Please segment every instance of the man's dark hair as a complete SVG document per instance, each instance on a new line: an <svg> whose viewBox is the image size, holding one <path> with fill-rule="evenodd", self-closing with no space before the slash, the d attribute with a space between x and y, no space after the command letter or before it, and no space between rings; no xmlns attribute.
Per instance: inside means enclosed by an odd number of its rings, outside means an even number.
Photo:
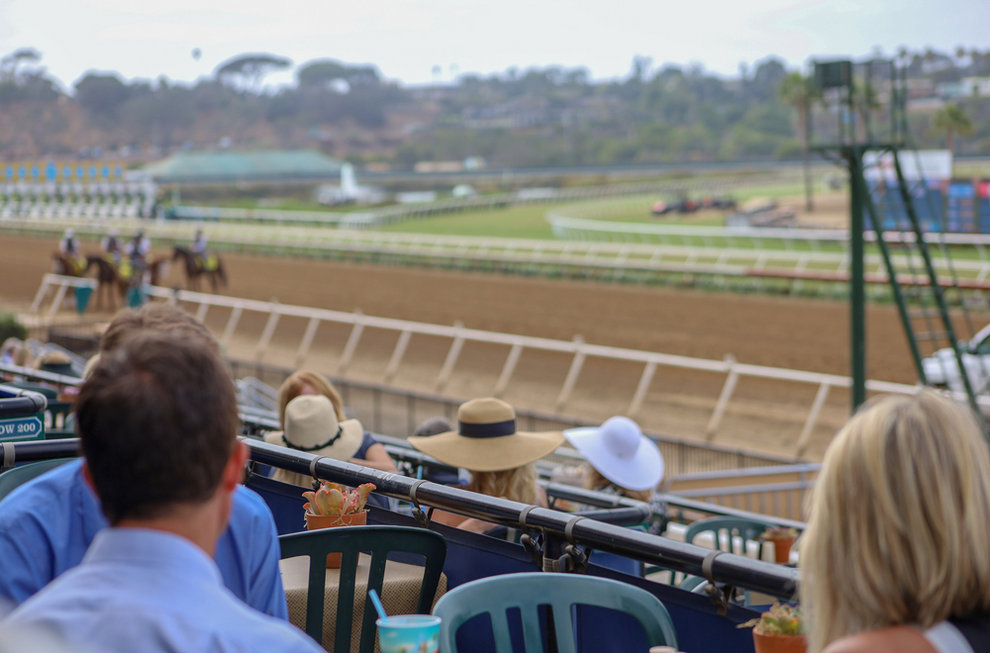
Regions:
<svg viewBox="0 0 990 653"><path fill-rule="evenodd" d="M177 333L189 338L199 338L210 344L215 352L219 352L219 345L204 324L176 306L162 302L151 302L138 309L126 309L117 313L102 335L99 347L101 354L117 349L125 340L138 333L153 331Z"/></svg>
<svg viewBox="0 0 990 653"><path fill-rule="evenodd" d="M150 332L131 335L114 351L103 355L81 388L76 405L77 432L103 510L112 525L126 518L156 518L174 504L206 501L218 488L224 467L232 453L239 424L235 388L225 363L206 341L173 333Z"/></svg>

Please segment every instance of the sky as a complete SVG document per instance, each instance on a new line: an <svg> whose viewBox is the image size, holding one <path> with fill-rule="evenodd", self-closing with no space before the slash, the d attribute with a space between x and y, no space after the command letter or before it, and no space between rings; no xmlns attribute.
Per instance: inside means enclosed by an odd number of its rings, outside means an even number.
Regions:
<svg viewBox="0 0 990 653"><path fill-rule="evenodd" d="M464 73L489 74L555 65L587 68L594 80L628 76L634 56L649 57L653 66L701 64L710 73L736 77L743 63L749 66L773 54L783 59L790 69L801 69L814 58L869 56L876 48L891 57L902 45L914 50L930 47L951 54L957 46L990 50L990 0L541 0L360 0L348 3L331 0L0 0L0 57L22 47L32 47L42 53L41 64L68 89L88 71L116 72L126 80L166 78L186 83L211 75L217 66L237 55L255 52L290 58L295 67L266 80L271 84L292 82L296 66L322 58L377 66L384 77L409 85L452 81Z"/></svg>

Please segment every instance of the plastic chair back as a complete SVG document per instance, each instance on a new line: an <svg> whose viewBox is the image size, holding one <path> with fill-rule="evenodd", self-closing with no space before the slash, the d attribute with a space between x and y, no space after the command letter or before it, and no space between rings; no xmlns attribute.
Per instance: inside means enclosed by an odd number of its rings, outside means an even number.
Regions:
<svg viewBox="0 0 990 653"><path fill-rule="evenodd" d="M326 573L326 557L328 553L341 553L336 625L332 650L343 653L350 650L355 588L359 554L364 553L371 555L368 588L382 593L386 561L390 553L414 554L425 558L423 579L416 610L419 614L429 614L438 587L446 556L446 541L440 534L422 528L399 526L370 525L337 527L286 534L279 537L282 558L309 556L309 572L305 631L318 642L323 643L323 633ZM374 653L377 614L368 603L364 612L361 627L359 653Z"/></svg>
<svg viewBox="0 0 990 653"><path fill-rule="evenodd" d="M22 464L0 473L0 502L16 488L30 480L73 459L69 458L59 458Z"/></svg>
<svg viewBox="0 0 990 653"><path fill-rule="evenodd" d="M527 572L488 577L463 584L447 592L436 604L432 613L441 617L440 649L446 653L457 653L457 630L467 621L484 613L490 617L496 653L513 653L513 645L507 611L518 609L522 625L522 637L525 652L534 653L544 651L541 606L550 606L552 631L548 626L545 631L555 633L557 653L577 653L577 625L572 608L579 605L595 606L625 613L641 624L649 646L662 645L677 646L676 631L668 612L659 599L640 587L605 578L581 575L538 572ZM599 622L596 627L600 629L604 626Z"/></svg>
<svg viewBox="0 0 990 653"><path fill-rule="evenodd" d="M715 517L708 519L697 521L687 527L684 538L686 543L695 543L695 539L702 533L710 533L713 540L713 549L740 555L747 555L747 542L751 540L759 542L760 535L770 526L763 522L743 518L729 517ZM762 544L760 542L757 557L762 558Z"/></svg>

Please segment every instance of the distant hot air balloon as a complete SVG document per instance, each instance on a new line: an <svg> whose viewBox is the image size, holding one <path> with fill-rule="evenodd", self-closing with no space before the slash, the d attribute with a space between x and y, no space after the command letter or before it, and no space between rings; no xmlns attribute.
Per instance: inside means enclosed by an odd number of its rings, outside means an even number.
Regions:
<svg viewBox="0 0 990 653"><path fill-rule="evenodd" d="M200 48L194 48L192 51L192 57L197 61L201 58L202 52Z"/></svg>

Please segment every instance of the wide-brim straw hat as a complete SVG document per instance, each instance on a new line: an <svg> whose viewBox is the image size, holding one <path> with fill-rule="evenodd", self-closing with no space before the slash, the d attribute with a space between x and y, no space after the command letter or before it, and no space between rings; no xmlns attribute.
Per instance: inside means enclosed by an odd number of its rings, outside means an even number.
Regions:
<svg viewBox="0 0 990 653"><path fill-rule="evenodd" d="M328 398L322 395L301 395L288 402L285 409L284 432L273 432L265 435L265 440L270 443L344 461L351 459L358 451L363 440L363 427L357 419L350 419L339 422L332 403Z"/></svg>
<svg viewBox="0 0 990 653"><path fill-rule="evenodd" d="M417 449L444 463L474 471L484 472L508 470L530 463L550 453L563 443L564 437L561 431L535 432L516 431L515 410L506 402L493 398L483 398L467 401L458 408L458 427L456 431L449 431L431 436L408 438L409 443Z"/></svg>
<svg viewBox="0 0 990 653"><path fill-rule="evenodd" d="M644 436L636 423L625 417L611 417L599 427L582 427L564 430L564 434L567 439L601 475L616 485L631 490L643 490L655 488L663 477L664 469L663 457L653 441Z"/></svg>

